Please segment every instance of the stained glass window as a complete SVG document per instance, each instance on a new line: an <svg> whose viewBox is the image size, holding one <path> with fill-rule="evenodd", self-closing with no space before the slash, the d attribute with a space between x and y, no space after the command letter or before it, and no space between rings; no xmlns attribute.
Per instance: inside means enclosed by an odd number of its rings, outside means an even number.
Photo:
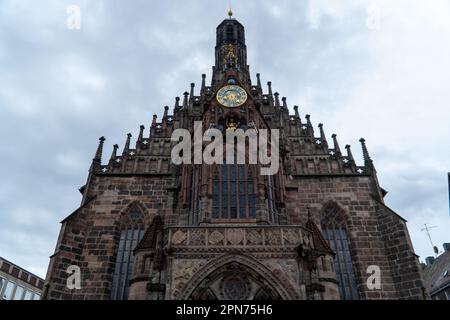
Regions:
<svg viewBox="0 0 450 320"><path fill-rule="evenodd" d="M134 210L129 213L129 215L121 227L120 238L116 258L111 294L111 298L114 300L127 300L129 291L129 282L133 273L134 258L133 251L144 235L143 220L142 214L138 210Z"/></svg>
<svg viewBox="0 0 450 320"><path fill-rule="evenodd" d="M324 235L330 246L336 254L334 262L334 267L339 285L339 290L341 299L346 300L355 300L359 299L359 295L355 275L354 273L352 259L349 247L349 242L346 229L342 226L334 224L334 222L330 222L323 224L322 228Z"/></svg>
<svg viewBox="0 0 450 320"><path fill-rule="evenodd" d="M241 219L253 219L256 217L255 210L255 198L253 177L250 175L246 175L245 165L222 165L220 168L220 181L218 177L213 178L212 195L212 219L232 220Z"/></svg>

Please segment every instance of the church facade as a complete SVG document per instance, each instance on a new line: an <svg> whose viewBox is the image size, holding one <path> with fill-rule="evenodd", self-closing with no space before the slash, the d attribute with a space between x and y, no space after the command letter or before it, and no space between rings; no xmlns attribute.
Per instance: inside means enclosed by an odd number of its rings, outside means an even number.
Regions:
<svg viewBox="0 0 450 320"><path fill-rule="evenodd" d="M51 257L44 290L44 299L75 299L210 300L214 299L245 300L284 299L288 300L319 299L421 299L425 297L418 259L413 250L405 220L385 205L383 198L387 192L378 184L377 173L364 141L360 139L364 160L362 165L356 164L349 145L340 148L336 135L327 140L322 123L315 129L308 114L303 119L297 106L291 115L286 99L273 92L270 81L264 89L258 73L254 84L250 76L244 26L231 16L217 27L215 59L210 86L203 75L199 91L193 83L181 99L176 97L172 115L166 106L161 120L154 116L148 134L142 125L134 145L129 133L122 151L116 144L108 161L102 161L104 138L101 138L89 171L87 182L80 190L82 197L81 206L63 221L55 252ZM203 131L214 128L226 135L251 129L256 132L279 130L279 168L275 174L261 175L262 164L238 163L184 163L177 166L172 160L172 151L177 142L171 138L176 129L185 129L194 137L194 123L200 123ZM80 267L80 288L68 286L69 266Z"/></svg>

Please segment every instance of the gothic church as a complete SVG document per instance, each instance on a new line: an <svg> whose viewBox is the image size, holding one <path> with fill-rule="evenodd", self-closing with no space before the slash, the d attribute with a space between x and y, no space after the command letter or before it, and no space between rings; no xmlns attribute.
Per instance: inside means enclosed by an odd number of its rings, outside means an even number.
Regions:
<svg viewBox="0 0 450 320"><path fill-rule="evenodd" d="M379 184L376 170L363 139L360 139L364 161L362 165L355 163L350 146L340 147L335 133L328 141L322 123L315 128L308 114L302 119L298 106L291 115L286 98L274 93L270 81L265 89L261 83L260 75L256 73L256 83L252 82L249 69L244 26L230 15L217 28L215 59L210 86L204 74L198 91L193 83L181 99L176 97L172 115L166 105L161 120L154 116L148 134L141 125L135 144L130 133L121 152L118 145L114 145L110 159L102 161L104 138L101 138L90 168L86 184L80 188L82 199L80 207L63 221L55 252L51 257L45 284L44 299L58 299L223 300L258 300L277 299L296 300L319 299L421 299L425 297L418 259L413 250L405 220L383 203L386 192ZM175 165L170 158L175 142L170 138L175 129L184 128L193 133L194 121L202 121L203 131L213 127L224 133L238 129L280 129L279 171L273 175L260 175L260 164L189 164ZM81 289L68 289L68 266L77 265L81 271ZM380 268L381 288L367 286L368 267L374 265Z"/></svg>

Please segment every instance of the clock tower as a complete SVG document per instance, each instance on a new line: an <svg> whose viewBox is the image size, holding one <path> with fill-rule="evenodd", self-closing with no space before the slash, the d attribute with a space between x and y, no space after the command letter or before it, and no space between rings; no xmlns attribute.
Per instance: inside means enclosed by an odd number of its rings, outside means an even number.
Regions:
<svg viewBox="0 0 450 320"><path fill-rule="evenodd" d="M328 140L322 123L315 129L309 114L302 117L298 106L289 107L286 99L273 92L271 82L267 82L267 89L262 87L260 75L256 73L256 83L252 83L248 64L244 26L230 15L216 29L215 63L209 86L203 74L199 91L192 82L189 90L175 99L172 115L166 105L161 120L154 114L147 133L144 125L140 125L135 145L131 140L133 135L127 134L122 151L115 143L108 161L102 161L105 138L101 137L90 166L86 184L79 189L82 195L80 207L63 220L55 251L51 257L44 292L44 299L140 299L144 300L199 299L254 300L269 299L422 299L424 294L419 264L412 247L405 220L384 203L386 192L379 184L375 167L364 140L360 139L364 163L357 165L349 145L341 149L335 133ZM247 161L184 163L177 166L172 160L172 152L177 142L172 138L177 129L184 129L186 141L212 128L220 136L233 136L240 132L279 132L279 146L271 139L270 154L279 147L279 170L271 175L261 175L262 164ZM81 289L69 289L66 285L69 275L66 270L75 265L81 272ZM375 268L381 276L381 288L371 289L367 287L368 270ZM200 139L200 145L192 147L194 156L218 141ZM244 140L245 148L250 148L250 140Z"/></svg>
<svg viewBox="0 0 450 320"><path fill-rule="evenodd" d="M233 73L238 77L240 82L246 85L251 85L249 66L247 64L247 49L245 41L245 30L242 24L232 17L231 10L229 13L229 19L225 19L216 29L215 65L213 68L213 76L212 85L218 82L223 81L226 76Z"/></svg>

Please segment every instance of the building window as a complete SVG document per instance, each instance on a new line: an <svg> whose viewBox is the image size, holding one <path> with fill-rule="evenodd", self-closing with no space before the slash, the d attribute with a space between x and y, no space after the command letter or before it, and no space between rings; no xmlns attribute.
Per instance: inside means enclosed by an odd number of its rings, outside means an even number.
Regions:
<svg viewBox="0 0 450 320"><path fill-rule="evenodd" d="M212 219L229 220L241 220L256 219L255 197L255 191L253 178L245 169L245 165L240 165L235 164L231 165L220 165L220 176L215 176L213 179L212 192Z"/></svg>
<svg viewBox="0 0 450 320"><path fill-rule="evenodd" d="M41 299L41 295L37 293L36 292L33 298L33 300L40 300Z"/></svg>
<svg viewBox="0 0 450 320"><path fill-rule="evenodd" d="M332 224L329 224L322 227L323 232L326 239L329 242L330 246L336 254L334 262L334 267L339 285L339 290L341 299L346 300L355 300L359 299L359 296L356 283L356 279L354 273L352 260L349 248L349 244L346 229Z"/></svg>
<svg viewBox="0 0 450 320"><path fill-rule="evenodd" d="M5 289L3 293L3 300L8 300L12 299L12 296L14 291L15 283L11 281L8 281L6 285Z"/></svg>
<svg viewBox="0 0 450 320"><path fill-rule="evenodd" d="M32 300L33 298L33 292L28 290L25 292L24 299L25 300Z"/></svg>
<svg viewBox="0 0 450 320"><path fill-rule="evenodd" d="M125 220L122 224L119 243L116 258L111 294L111 299L116 300L127 300L129 291L129 283L133 270L134 258L133 251L142 238L144 234L143 221L143 217L140 211L136 209L131 211Z"/></svg>
<svg viewBox="0 0 450 320"><path fill-rule="evenodd" d="M6 280L4 278L0 277L0 294L2 291L3 287L6 282Z"/></svg>
<svg viewBox="0 0 450 320"><path fill-rule="evenodd" d="M24 292L24 288L21 286L17 286L14 294L14 300L22 300Z"/></svg>

